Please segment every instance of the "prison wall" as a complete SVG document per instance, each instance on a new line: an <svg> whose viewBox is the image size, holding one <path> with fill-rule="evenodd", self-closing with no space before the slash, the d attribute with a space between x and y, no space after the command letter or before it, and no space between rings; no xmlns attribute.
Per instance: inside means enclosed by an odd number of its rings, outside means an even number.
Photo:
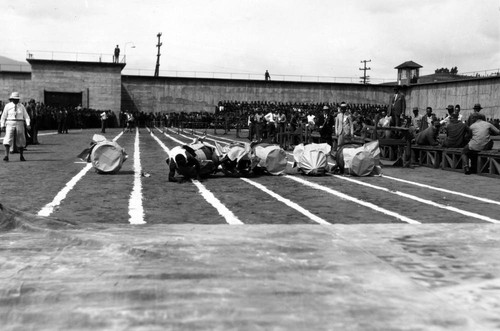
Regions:
<svg viewBox="0 0 500 331"><path fill-rule="evenodd" d="M407 113L414 107L418 107L423 110L428 106L432 107L435 114L439 117L443 117L447 114L446 109L447 105L454 105L459 104L461 107L461 113L466 117L473 112L473 105L479 102L483 108L481 111L487 118L500 118L500 76L492 76L490 77L483 77L464 80L412 85L409 89L407 95Z"/></svg>
<svg viewBox="0 0 500 331"><path fill-rule="evenodd" d="M261 101L291 103L341 102L371 104L385 104L392 93L392 86L330 83L266 81L222 79L160 77L128 76L124 75L122 79L122 110L136 110L148 112L170 112L175 111L179 112L206 111L213 112L219 101L229 100L242 101Z"/></svg>

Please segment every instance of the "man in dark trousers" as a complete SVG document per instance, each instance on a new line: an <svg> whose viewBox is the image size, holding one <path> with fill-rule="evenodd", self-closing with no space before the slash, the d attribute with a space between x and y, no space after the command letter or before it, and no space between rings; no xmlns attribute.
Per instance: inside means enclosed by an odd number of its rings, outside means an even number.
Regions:
<svg viewBox="0 0 500 331"><path fill-rule="evenodd" d="M265 80L267 81L271 80L270 74L269 74L268 70L266 70L265 75Z"/></svg>
<svg viewBox="0 0 500 331"><path fill-rule="evenodd" d="M335 121L333 117L333 116L330 115L329 111L329 107L325 105L323 108L323 113L320 119L319 129L321 138L321 140L325 142L331 146L333 145L333 141L332 137L333 131L333 126L335 125Z"/></svg>
<svg viewBox="0 0 500 331"><path fill-rule="evenodd" d="M114 50L114 63L119 63L119 59L120 49L118 45L117 44Z"/></svg>
<svg viewBox="0 0 500 331"><path fill-rule="evenodd" d="M401 125L401 116L405 115L406 104L405 95L401 91L400 86L394 86L394 95L391 96L388 108L387 115L392 117L392 121L391 125L398 127Z"/></svg>

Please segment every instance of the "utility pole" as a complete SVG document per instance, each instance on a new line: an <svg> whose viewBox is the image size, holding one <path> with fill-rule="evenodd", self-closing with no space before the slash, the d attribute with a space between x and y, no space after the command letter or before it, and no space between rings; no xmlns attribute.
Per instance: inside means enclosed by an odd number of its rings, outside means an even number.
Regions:
<svg viewBox="0 0 500 331"><path fill-rule="evenodd" d="M162 45L161 41L160 43L160 38L162 34L160 31L157 35L158 39L158 44L155 46L158 48L157 59L155 70L154 77L158 77L159 76L160 58L161 54L160 53L160 48Z"/></svg>
<svg viewBox="0 0 500 331"><path fill-rule="evenodd" d="M363 70L364 74L363 73L363 77L359 77L363 80L359 82L363 82L361 83L366 84L369 82L369 76L366 75L366 71L369 70L371 70L371 68L367 68L366 65L367 62L371 62L371 60L364 60L360 62L363 63L364 63L364 68L359 68L359 70Z"/></svg>

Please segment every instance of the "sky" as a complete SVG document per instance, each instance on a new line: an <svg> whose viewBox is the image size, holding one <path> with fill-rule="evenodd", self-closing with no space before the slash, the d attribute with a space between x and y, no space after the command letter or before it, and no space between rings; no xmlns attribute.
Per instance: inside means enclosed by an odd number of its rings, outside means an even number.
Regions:
<svg viewBox="0 0 500 331"><path fill-rule="evenodd" d="M267 69L273 78L288 75L335 77L352 77L356 83L362 75L363 60L371 60L367 65L372 83L396 80L396 66L410 60L422 65L421 75L432 74L435 69L457 67L460 73L500 68L500 0L420 0L416 1L392 0L175 0L0 0L0 55L19 61L25 61L28 49L37 58L55 52L54 58L62 54L102 54L105 59L110 58L117 43L127 59L124 74L153 74L157 58L157 34L161 31L160 75L180 75L184 72L238 73L252 75L263 75Z"/></svg>

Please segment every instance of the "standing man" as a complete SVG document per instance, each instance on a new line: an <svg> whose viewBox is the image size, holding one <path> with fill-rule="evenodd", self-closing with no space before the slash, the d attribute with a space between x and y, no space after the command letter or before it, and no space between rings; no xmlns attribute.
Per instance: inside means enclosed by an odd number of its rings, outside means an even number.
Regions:
<svg viewBox="0 0 500 331"><path fill-rule="evenodd" d="M345 137L350 137L353 132L353 123L351 118L349 114L346 114L347 106L345 102L342 102L340 106L340 111L337 115L335 122L335 133L337 137L337 147L341 147L345 141Z"/></svg>
<svg viewBox="0 0 500 331"><path fill-rule="evenodd" d="M398 127L401 125L401 116L405 115L406 104L405 95L401 91L400 86L394 86L394 94L391 98L389 104L387 115L392 117L392 125Z"/></svg>
<svg viewBox="0 0 500 331"><path fill-rule="evenodd" d="M108 112L104 111L100 114L101 124L101 133L105 133L106 125L107 117L108 119L107 113Z"/></svg>
<svg viewBox="0 0 500 331"><path fill-rule="evenodd" d="M3 160L7 163L9 160L10 146L15 140L18 145L20 156L20 161L26 161L23 155L23 150L26 145L25 127L25 123L28 130L31 130L30 122L30 118L24 106L20 102L19 92L12 92L9 98L9 103L5 106L0 119L0 129L5 129L6 134L3 142L5 149L5 156Z"/></svg>
<svg viewBox="0 0 500 331"><path fill-rule="evenodd" d="M118 45L117 44L114 50L114 63L119 63L119 59L120 49Z"/></svg>
<svg viewBox="0 0 500 331"><path fill-rule="evenodd" d="M266 70L265 75L265 80L267 81L271 80L270 74L269 74L268 70Z"/></svg>
<svg viewBox="0 0 500 331"><path fill-rule="evenodd" d="M322 141L326 142L328 145L332 146L333 144L333 140L332 138L334 122L333 123L332 117L329 112L329 107L325 105L323 108L323 114L319 127L320 134Z"/></svg>

